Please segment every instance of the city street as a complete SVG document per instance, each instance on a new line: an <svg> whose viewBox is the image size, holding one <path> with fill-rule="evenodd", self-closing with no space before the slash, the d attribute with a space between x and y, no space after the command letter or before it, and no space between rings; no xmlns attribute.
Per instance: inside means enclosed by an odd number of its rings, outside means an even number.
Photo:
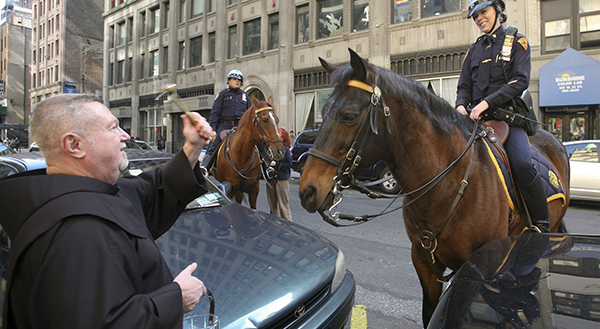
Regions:
<svg viewBox="0 0 600 329"><path fill-rule="evenodd" d="M410 244L405 232L401 211L379 217L370 222L352 227L340 228L334 227L322 220L319 214L311 214L301 207L298 195L299 177L294 171L290 183L290 204L294 222L308 227L318 232L338 245L344 253L347 267L356 277L356 293L353 317L354 322L347 325L346 329L383 328L422 328L421 311L421 288L410 258ZM600 205L576 203L569 208L565 220L569 233L600 234ZM357 214L377 214L390 204L390 199L373 200L355 191L344 190L344 199L339 208L342 213ZM264 181L262 181L257 208L262 211L269 212ZM391 208L400 206L399 199Z"/></svg>

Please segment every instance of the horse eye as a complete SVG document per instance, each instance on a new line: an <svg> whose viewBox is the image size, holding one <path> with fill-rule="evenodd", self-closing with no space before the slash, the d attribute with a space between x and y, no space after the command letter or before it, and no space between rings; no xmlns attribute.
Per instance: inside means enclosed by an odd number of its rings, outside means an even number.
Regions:
<svg viewBox="0 0 600 329"><path fill-rule="evenodd" d="M351 123L357 120L358 116L358 114L350 113L346 113L342 115L342 123Z"/></svg>

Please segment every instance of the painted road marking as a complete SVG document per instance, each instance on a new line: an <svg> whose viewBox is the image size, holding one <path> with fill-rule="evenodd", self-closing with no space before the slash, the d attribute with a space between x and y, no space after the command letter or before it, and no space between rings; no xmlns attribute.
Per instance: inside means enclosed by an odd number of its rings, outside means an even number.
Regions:
<svg viewBox="0 0 600 329"><path fill-rule="evenodd" d="M351 321L351 329L366 329L367 327L367 320L366 307L363 305L354 305L352 310Z"/></svg>

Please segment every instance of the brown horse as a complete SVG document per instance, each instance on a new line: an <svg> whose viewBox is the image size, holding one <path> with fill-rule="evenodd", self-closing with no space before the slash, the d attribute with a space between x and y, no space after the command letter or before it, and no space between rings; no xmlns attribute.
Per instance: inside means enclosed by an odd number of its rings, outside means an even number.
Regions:
<svg viewBox="0 0 600 329"><path fill-rule="evenodd" d="M319 211L325 220L336 225L340 213L330 214L341 200L341 190L349 185L354 173L369 167L381 159L385 161L404 193L403 216L407 233L412 243L411 256L423 289L423 320L426 327L442 291L442 284L438 280L447 268L457 271L473 252L488 242L519 232L526 226L522 218L509 226L509 218L512 214L504 186L485 143L479 138L483 135L469 118L458 113L453 106L427 89L421 84L369 63L350 50L351 60L348 64L334 65L320 59L323 66L332 76L333 92L322 109L323 123L305 165L299 189L302 206L310 212ZM564 190L564 198L549 201L550 229L556 233L568 206L569 165L565 149L557 139L547 132L541 130L530 140L553 165Z"/></svg>
<svg viewBox="0 0 600 329"><path fill-rule="evenodd" d="M228 195L240 204L244 197L243 193L247 193L250 207L256 210L256 203L259 192L259 181L262 176L261 167L261 161L263 161L257 147L257 143L261 143L268 151L273 161L278 161L284 157L285 149L277 125L279 120L272 105L272 96L266 101L260 101L253 96L252 105L245 113L240 120L237 127L228 136L224 138L217 150L217 159L212 171L213 176L221 182L228 181L232 188Z"/></svg>

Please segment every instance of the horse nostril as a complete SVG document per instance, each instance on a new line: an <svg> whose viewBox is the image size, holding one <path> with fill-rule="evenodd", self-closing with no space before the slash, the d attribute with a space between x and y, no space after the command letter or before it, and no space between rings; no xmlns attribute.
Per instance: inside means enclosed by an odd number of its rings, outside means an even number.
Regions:
<svg viewBox="0 0 600 329"><path fill-rule="evenodd" d="M311 185L299 191L299 195L301 202L302 206L310 212L314 212L314 204L313 206L315 196L316 194L316 189L315 187Z"/></svg>

